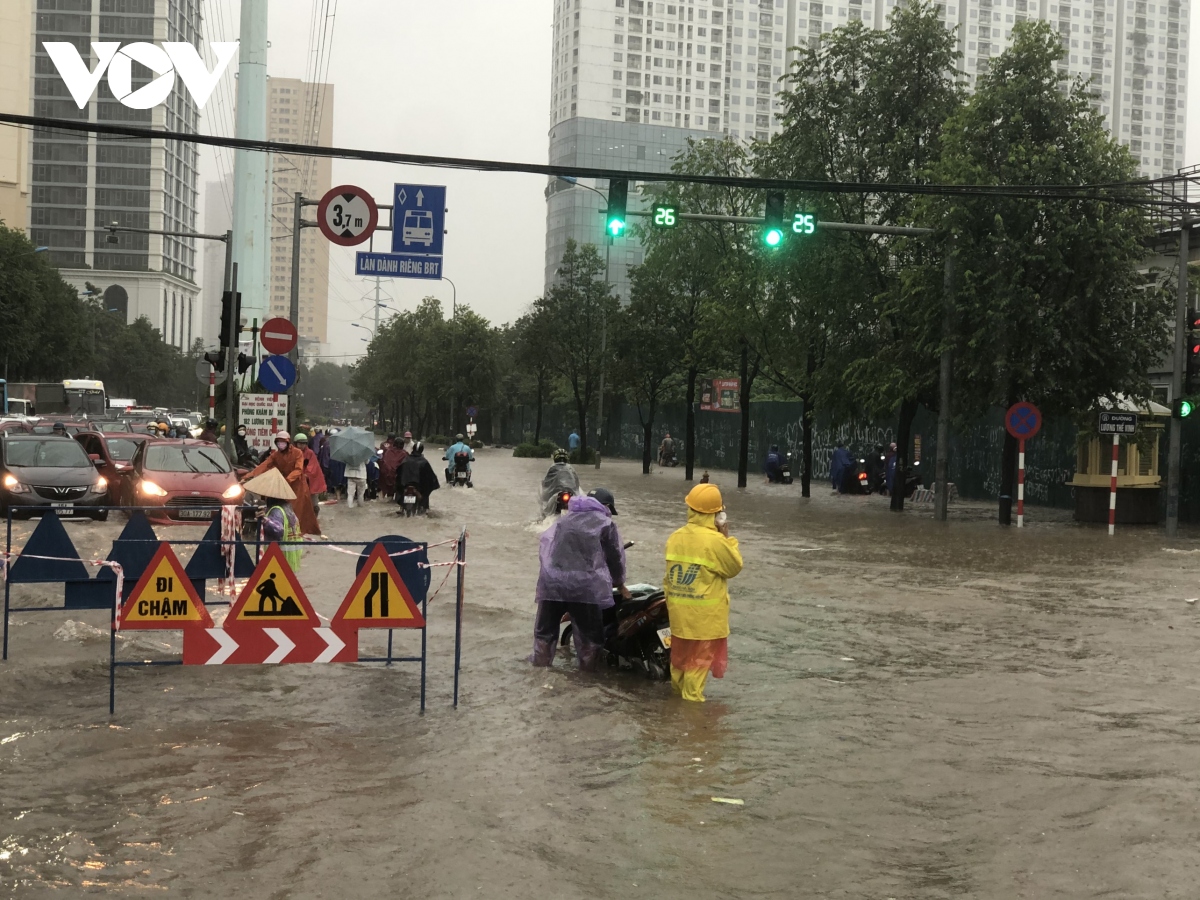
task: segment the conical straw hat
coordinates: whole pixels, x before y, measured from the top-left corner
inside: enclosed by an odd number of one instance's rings
[[[244,488],[249,492],[262,496],[276,499],[295,500],[297,496],[282,474],[276,468],[271,468],[263,473],[243,483]]]

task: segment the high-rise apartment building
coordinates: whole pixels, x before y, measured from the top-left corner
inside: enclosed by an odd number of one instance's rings
[[[207,240],[201,249],[202,257],[202,273],[199,316],[197,325],[198,333],[209,350],[219,345],[221,301],[224,290],[226,258],[226,244]],[[224,234],[232,228],[233,175],[229,171],[221,180],[206,182],[203,191],[204,209],[203,230],[206,234],[217,235]]]
[[[66,280],[81,289],[90,281],[103,292],[103,302],[130,321],[145,315],[169,343],[186,350],[198,335],[196,252],[194,239],[122,233],[114,239],[98,230],[110,224],[167,231],[195,231],[197,222],[197,146],[158,139],[141,139],[40,129],[34,132],[32,146],[31,236],[36,244],[47,246]],[[184,41],[199,46],[200,0],[36,0],[33,105],[36,116],[197,132],[198,109],[179,78],[164,103],[147,111],[127,108],[114,97],[105,78],[83,110],[78,108],[44,48],[43,41],[65,41],[74,44],[91,70],[98,64],[90,46],[93,41],[143,42]],[[133,69],[134,90],[155,79],[154,73],[135,63]]]
[[[0,6],[0,111],[24,115],[29,113],[31,88],[32,0],[5,0]],[[15,126],[0,125],[0,221],[10,228],[24,230],[28,223],[29,185],[29,144],[27,130]]]
[[[552,164],[663,171],[691,136],[728,136],[743,140],[767,140],[777,129],[779,79],[792,60],[792,46],[813,45],[820,35],[855,19],[883,29],[898,0],[554,0],[550,160]],[[1010,43],[1014,24],[1031,19],[1046,19],[1061,33],[1067,53],[1060,70],[1091,81],[1094,106],[1105,115],[1112,133],[1138,158],[1144,177],[1160,177],[1184,165],[1188,15],[1188,0],[951,0],[940,8],[946,27],[955,27],[968,87]],[[567,239],[594,244],[604,252],[603,198],[585,187],[555,180],[547,188],[548,209],[546,283],[552,284]],[[610,278],[624,294],[627,288],[626,267],[642,259],[635,238],[625,237],[611,245]],[[608,185],[598,181],[591,185],[603,193]]]
[[[289,317],[292,263],[294,195],[298,192],[311,199],[320,199],[332,186],[332,163],[331,159],[275,154],[273,163],[272,244],[270,267],[271,285],[269,311],[272,316]],[[271,77],[269,81],[268,112],[268,140],[287,143],[331,145],[333,133],[334,85]],[[301,238],[298,328],[302,351],[327,342],[330,244],[317,229],[303,229]]]

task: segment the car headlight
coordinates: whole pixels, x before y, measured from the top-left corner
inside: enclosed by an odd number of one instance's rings
[[[140,491],[147,496],[160,497],[166,497],[168,492],[152,481],[147,480],[143,480],[140,485]]]
[[[6,474],[3,479],[4,488],[14,494],[25,493],[29,492],[30,488],[24,484],[12,474]]]
[[[244,489],[241,484],[234,484],[222,493],[222,497],[225,499],[239,499],[244,493]]]
[[[108,480],[102,476],[97,478],[96,482],[91,486],[91,492],[97,494],[102,494],[106,492],[108,488]]]

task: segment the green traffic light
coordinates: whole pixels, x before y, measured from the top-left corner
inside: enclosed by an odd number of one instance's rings
[[[781,229],[775,228],[770,228],[764,234],[764,241],[768,246],[773,248],[777,247],[782,243],[783,237],[783,233]]]
[[[612,218],[608,223],[608,231],[613,237],[617,237],[621,235],[625,228],[625,222],[619,218]]]
[[[1181,418],[1185,418],[1189,416],[1193,410],[1193,404],[1187,400],[1181,400],[1179,404],[1179,414]]]

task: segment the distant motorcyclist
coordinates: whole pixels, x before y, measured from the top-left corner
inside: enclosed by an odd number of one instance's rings
[[[256,457],[253,450],[250,447],[247,438],[246,426],[239,425],[234,436],[234,446],[237,465],[242,466],[252,466],[256,465]]]
[[[472,470],[472,464],[474,460],[472,448],[464,442],[464,435],[459,432],[456,436],[456,442],[448,447],[443,457],[447,462],[445,473],[447,483],[454,481],[455,463],[455,458],[458,453],[465,453],[468,458],[467,469],[469,481]]]
[[[425,510],[429,509],[429,495],[441,486],[431,465],[424,456],[424,444],[419,441],[414,444],[411,452],[400,465],[396,480],[396,492],[397,503],[402,504],[404,489],[410,486],[416,488],[418,499],[418,507]]]
[[[668,431],[661,442],[658,452],[659,465],[663,467],[669,466],[674,464],[676,454],[675,443]]]
[[[198,440],[211,443],[218,443],[218,432],[217,434],[218,422],[211,418],[206,421],[204,429],[198,437]]]
[[[768,483],[783,483],[783,469],[784,459],[779,450],[778,445],[771,445],[770,449],[765,458],[763,467]]]
[[[570,492],[573,496],[580,494],[579,477],[568,461],[569,457],[567,451],[560,448],[554,452],[552,465],[544,476],[541,489],[541,501],[543,518],[554,514],[558,495],[563,492]]]

